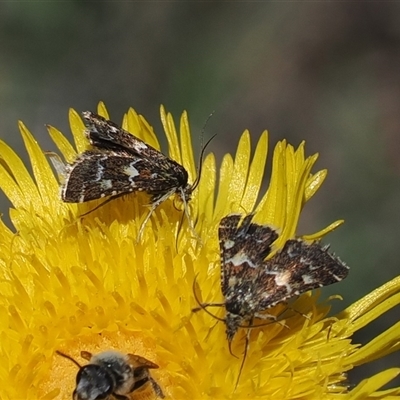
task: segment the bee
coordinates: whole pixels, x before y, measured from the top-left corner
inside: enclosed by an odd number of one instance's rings
[[[72,357],[57,350],[57,354],[72,361],[79,369],[76,378],[76,385],[72,396],[73,400],[110,400],[108,399],[127,400],[131,398],[128,395],[147,384],[150,383],[157,397],[163,398],[165,397],[161,388],[151,376],[149,370],[158,368],[158,365],[150,361],[143,357],[132,354],[125,354],[111,350],[102,352],[94,355],[86,351],[81,351],[81,357],[90,362],[86,365],[82,366]]]

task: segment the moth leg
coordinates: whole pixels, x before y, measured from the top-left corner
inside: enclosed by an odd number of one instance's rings
[[[244,365],[245,361],[246,360],[249,347],[250,339],[250,329],[247,329],[245,342],[245,346],[243,356],[243,358],[240,366],[238,375],[235,386],[234,391],[235,392],[239,383],[239,382]],[[252,323],[252,318],[249,322],[249,327]]]
[[[266,320],[270,320],[277,321],[277,317],[275,315],[263,313],[256,313],[258,312],[254,313],[254,317],[260,319]]]
[[[205,338],[205,341],[208,341],[209,338],[214,329],[218,323],[218,319],[215,323],[215,324],[212,325],[208,331],[208,332]]]
[[[140,240],[144,230],[145,226],[150,218],[151,216],[159,205],[170,197],[173,193],[174,192],[169,192],[164,195],[158,198],[153,199],[152,203],[150,204],[151,206],[149,211],[140,227],[136,242],[138,244]]]
[[[224,307],[225,305],[225,303],[201,303],[201,306],[193,308],[192,307],[192,312],[197,312],[207,307]]]
[[[269,320],[275,322],[288,329],[290,328],[286,325],[286,324],[281,321],[278,320],[276,316],[271,314],[267,314],[255,313],[254,316],[256,318],[264,320]],[[252,327],[255,328],[262,325],[254,326]]]

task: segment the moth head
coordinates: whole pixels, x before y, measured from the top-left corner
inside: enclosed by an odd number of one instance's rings
[[[232,313],[230,314],[236,315],[245,320],[247,316],[252,316],[257,310],[257,302],[254,301],[254,285],[250,282],[244,282],[241,278],[240,284],[236,285],[229,289],[225,296],[225,305],[227,313]]]
[[[194,186],[187,184],[182,190],[181,196],[183,196],[185,202],[188,203],[191,199],[194,188]]]
[[[225,319],[227,339],[229,343],[229,348],[230,346],[231,341],[232,343],[233,338],[236,333],[238,329],[242,324],[243,320],[243,317],[237,314],[227,311]]]

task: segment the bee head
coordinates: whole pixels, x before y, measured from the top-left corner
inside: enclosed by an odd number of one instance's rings
[[[113,393],[115,384],[114,380],[107,370],[96,364],[89,364],[82,367],[79,371],[76,378],[76,387],[73,393],[73,400],[97,400],[108,399],[111,394]]]

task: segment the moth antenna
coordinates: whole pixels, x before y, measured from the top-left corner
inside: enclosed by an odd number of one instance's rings
[[[205,132],[205,129],[210,119],[211,119],[215,112],[215,110],[213,110],[209,115],[206,120],[201,131],[201,145],[203,145],[204,136]]]
[[[216,134],[210,138],[202,148],[200,155],[199,162],[197,170],[197,176],[191,188],[191,191],[194,191],[196,189],[199,184],[201,176],[203,163],[205,151],[208,146],[212,140],[216,137]],[[208,117],[210,118],[212,114]]]
[[[71,361],[81,369],[82,367],[75,359],[68,355],[58,350],[54,351],[60,356],[65,358]]]
[[[192,288],[194,296],[196,301],[200,308],[196,308],[192,309],[192,312],[196,312],[202,309],[203,310],[208,314],[219,321],[225,322],[225,319],[216,316],[210,312],[208,311],[206,307],[211,306],[215,306],[222,307],[226,304],[222,303],[201,303],[199,299],[195,290],[195,287],[198,273],[194,279]]]
[[[220,321],[216,321],[210,328],[207,333],[205,337],[205,341],[207,341],[209,338],[212,332],[212,331],[218,323]]]
[[[249,346],[250,333],[250,329],[248,329],[246,334],[245,345],[244,353],[243,354],[243,358],[240,366],[238,375],[235,386],[234,391],[235,392],[238,386],[241,375],[247,355]],[[249,322],[252,323],[252,321]]]
[[[211,112],[207,118],[201,130],[201,134],[200,143],[201,149],[203,149],[204,139],[205,133],[205,129],[209,121],[214,114],[215,112],[215,110]]]
[[[177,197],[175,195],[173,201],[173,208],[174,206],[175,210],[180,211],[180,207],[179,209],[176,204]]]

